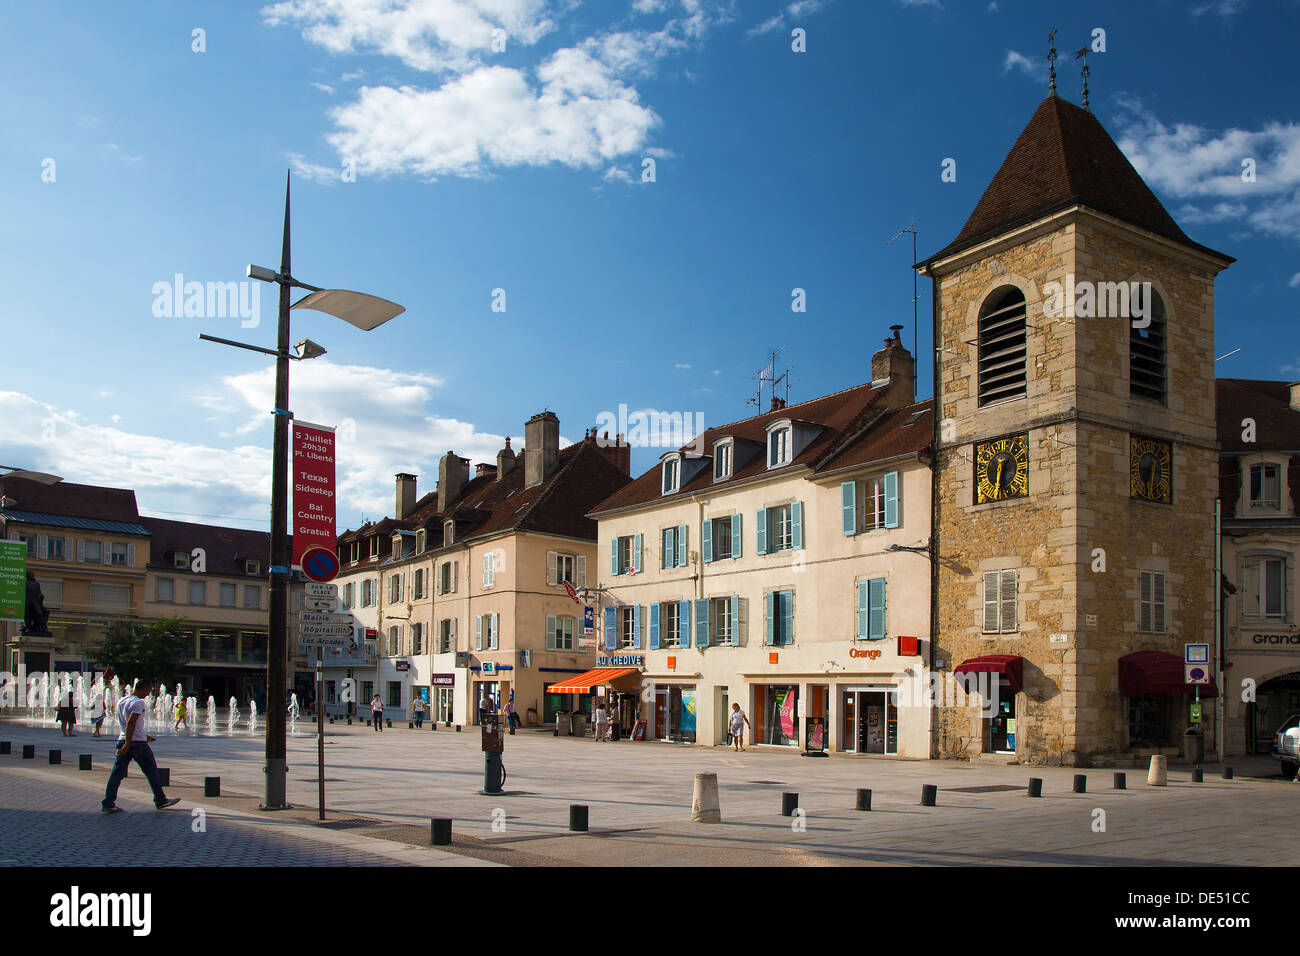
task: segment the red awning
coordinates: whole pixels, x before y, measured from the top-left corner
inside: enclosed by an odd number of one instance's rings
[[[1201,698],[1217,698],[1218,690],[1212,676],[1209,684],[1191,685],[1185,683],[1184,661],[1175,654],[1148,650],[1131,653],[1118,660],[1120,690],[1125,697],[1133,697],[1150,693],[1167,693],[1192,694],[1199,688]]]
[[[1006,676],[1013,691],[1017,693],[1023,689],[1022,680],[1022,657],[1017,655],[988,655],[966,660],[954,669],[954,675],[961,673],[994,673]]]
[[[546,693],[587,693],[595,686],[611,684],[616,680],[629,674],[638,673],[637,668],[599,668],[585,672],[546,689]]]

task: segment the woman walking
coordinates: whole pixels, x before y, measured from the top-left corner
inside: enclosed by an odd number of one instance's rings
[[[64,697],[62,704],[55,714],[60,724],[62,735],[66,737],[76,736],[72,729],[76,719],[75,713],[74,694],[70,689]]]
[[[733,703],[729,721],[729,730],[734,749],[739,752],[744,750],[743,743],[744,729],[749,723],[748,717],[741,709],[739,703]]]

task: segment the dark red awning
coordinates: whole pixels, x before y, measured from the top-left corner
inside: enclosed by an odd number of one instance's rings
[[[1216,698],[1219,692],[1212,676],[1209,683],[1202,685],[1190,685],[1185,682],[1184,662],[1179,656],[1170,653],[1147,650],[1128,654],[1118,660],[1120,690],[1124,696],[1131,697],[1153,693],[1193,694],[1199,688],[1201,698]]]
[[[966,660],[954,669],[954,675],[961,673],[994,673],[1006,676],[1013,691],[1017,693],[1022,690],[1022,657],[1017,655],[988,655]]]

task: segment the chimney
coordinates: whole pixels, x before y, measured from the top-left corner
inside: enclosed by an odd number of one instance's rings
[[[516,456],[511,447],[511,438],[505,437],[505,447],[497,454],[497,461],[496,477],[499,481],[507,475],[516,465]]]
[[[439,460],[438,483],[437,487],[439,512],[445,512],[449,504],[458,498],[469,479],[469,461],[455,455],[454,451],[449,451]]]
[[[883,407],[900,408],[914,403],[916,382],[915,359],[902,345],[899,333],[903,326],[894,324],[891,328],[892,337],[886,338],[883,348],[874,353],[871,366],[872,384],[879,386],[888,381],[888,393]]]
[[[414,508],[417,498],[417,475],[405,473],[397,473],[396,477],[396,492],[395,519],[400,521],[406,518]]]
[[[497,465],[489,463],[478,463],[476,466],[475,478],[482,477],[486,475],[495,479],[497,472]]]
[[[530,418],[525,424],[525,487],[533,487],[542,483],[554,470],[558,462],[559,444],[558,417],[550,411],[545,411]]]
[[[618,433],[612,441],[607,430],[600,437],[596,437],[596,430],[592,429],[590,434],[601,454],[622,473],[630,476],[630,447],[622,433]]]
[[[1300,382],[1295,382],[1290,385],[1290,408],[1296,411],[1300,411]]]

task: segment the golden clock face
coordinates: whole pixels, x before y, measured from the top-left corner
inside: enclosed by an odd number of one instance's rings
[[[1130,435],[1130,497],[1137,499],[1165,503],[1172,503],[1172,446],[1170,442],[1134,435]]]
[[[976,503],[981,504],[986,502],[1027,497],[1028,493],[1029,445],[1028,434],[1024,433],[979,443],[975,447],[975,471]]]

